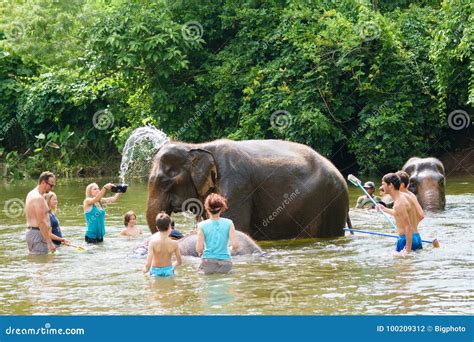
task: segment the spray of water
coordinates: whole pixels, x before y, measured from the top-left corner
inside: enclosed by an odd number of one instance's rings
[[[131,168],[139,169],[139,166],[135,166],[138,164],[143,167],[145,163],[147,166],[155,154],[165,143],[169,142],[167,135],[162,131],[152,126],[144,126],[134,130],[126,142],[123,151],[120,169],[120,179],[121,183],[125,183],[125,175],[129,172]]]

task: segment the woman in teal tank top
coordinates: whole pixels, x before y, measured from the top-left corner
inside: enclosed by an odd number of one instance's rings
[[[86,188],[86,198],[83,203],[84,209],[84,214],[87,226],[85,236],[85,241],[88,243],[98,243],[103,242],[103,239],[106,233],[105,226],[105,210],[102,205],[112,203],[117,201],[121,194],[119,193],[112,197],[104,198],[106,191],[111,189],[113,185],[112,183],[107,183],[101,190],[96,183],[91,183]]]
[[[228,273],[232,270],[231,254],[228,247],[230,241],[232,251],[236,251],[239,247],[238,240],[233,222],[229,219],[221,218],[220,214],[228,208],[226,199],[218,194],[210,194],[205,201],[205,208],[210,218],[198,224],[198,235],[196,243],[196,250],[202,258],[201,264],[199,268],[201,272],[205,274],[218,273]]]

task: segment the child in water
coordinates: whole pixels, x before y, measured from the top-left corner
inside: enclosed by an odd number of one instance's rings
[[[136,224],[137,219],[135,213],[132,211],[128,211],[124,216],[124,224],[125,228],[120,232],[120,235],[134,238],[137,237],[142,234],[142,232],[141,228],[135,226]]]
[[[150,272],[150,276],[157,277],[170,277],[174,276],[174,269],[182,263],[180,251],[177,241],[173,241],[169,236],[172,230],[171,219],[166,213],[159,213],[156,218],[156,226],[158,230],[158,233],[154,234],[150,240],[148,246],[148,254],[145,266],[143,270],[144,274]],[[172,257],[174,253],[176,260],[173,264],[172,262]]]
[[[51,191],[51,192],[45,194],[44,197],[49,209],[48,213],[50,221],[51,227],[50,238],[51,236],[52,241],[56,246],[60,246],[62,242],[67,246],[70,242],[70,241],[62,237],[62,233],[59,225],[59,221],[55,214],[57,207],[58,202],[57,197],[55,193]]]

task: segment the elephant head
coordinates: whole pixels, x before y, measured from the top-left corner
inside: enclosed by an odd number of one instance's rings
[[[415,157],[408,160],[403,167],[403,170],[409,174],[409,190],[414,193],[423,209],[430,211],[444,210],[445,205],[445,174],[443,165],[437,158],[419,158]]]
[[[212,192],[216,192],[217,186],[217,167],[215,159],[212,153],[206,150],[199,148],[194,148],[190,145],[179,143],[169,143],[162,147],[158,152],[155,157],[148,181],[147,223],[152,233],[156,232],[155,221],[156,215],[162,211],[168,213],[185,211],[189,208],[194,214],[202,216],[204,212],[202,203],[207,195]]]

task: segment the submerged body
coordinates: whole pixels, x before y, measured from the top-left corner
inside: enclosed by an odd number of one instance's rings
[[[239,241],[239,249],[231,251],[231,256],[237,256],[257,254],[263,254],[262,250],[256,243],[256,242],[247,235],[236,230],[236,234]],[[193,233],[182,238],[177,241],[182,256],[187,256],[197,257],[199,256],[195,248],[197,239],[197,234]],[[147,254],[148,250],[149,239],[134,249],[134,254],[142,256]],[[153,234],[154,237],[157,233]]]

